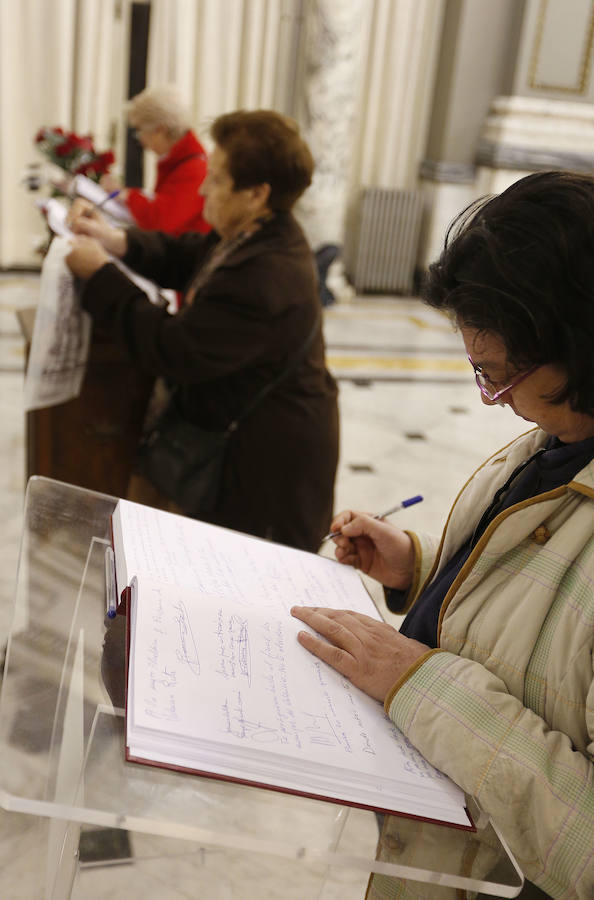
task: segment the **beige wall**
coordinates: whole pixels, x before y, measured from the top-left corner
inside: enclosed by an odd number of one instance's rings
[[[527,0],[512,94],[523,96],[547,98],[590,103],[594,102],[594,80],[591,62],[594,31],[594,2],[590,0]]]
[[[511,85],[511,77],[524,3],[518,0],[447,0],[426,156],[429,159],[472,164],[480,131],[492,98],[498,94],[506,93]]]

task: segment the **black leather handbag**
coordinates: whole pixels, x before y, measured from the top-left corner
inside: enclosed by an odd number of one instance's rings
[[[227,445],[233,430],[230,425],[226,431],[208,431],[185,419],[179,411],[174,398],[153,428],[141,441],[138,456],[138,471],[158,490],[173,501],[188,515],[196,515],[210,511],[216,504]]]
[[[306,340],[297,353],[274,380],[263,387],[236,418],[223,430],[209,431],[187,420],[179,410],[175,390],[167,407],[151,430],[143,437],[138,450],[138,472],[163,494],[174,502],[186,515],[198,517],[202,513],[209,513],[216,504],[219,495],[224,463],[228,445],[239,425],[273,389],[279,385],[296,367],[306,354],[318,331],[320,319],[318,316]]]

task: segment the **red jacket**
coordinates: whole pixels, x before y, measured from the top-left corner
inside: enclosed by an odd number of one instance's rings
[[[157,179],[153,198],[148,196],[141,190],[134,188],[129,189],[127,197],[127,206],[139,227],[150,230],[157,230],[178,236],[188,231],[209,232],[210,226],[201,215],[205,199],[197,192],[206,174],[207,162],[206,152],[192,131],[188,131],[172,148],[167,155],[159,159]]]

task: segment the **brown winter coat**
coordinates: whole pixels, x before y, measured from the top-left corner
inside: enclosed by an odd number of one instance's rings
[[[216,267],[190,303],[174,316],[152,303],[114,264],[105,264],[85,285],[82,301],[98,329],[123,346],[142,372],[162,376],[180,388],[180,403],[188,420],[210,428],[224,428],[263,386],[273,380],[306,339],[320,311],[313,255],[292,214],[279,212]],[[315,552],[330,523],[338,448],[337,386],[325,367],[324,345],[321,326],[303,362],[243,423],[232,439],[223,476],[222,493],[209,521]],[[184,291],[219,239],[217,235],[186,234],[178,239],[161,233],[130,229],[125,264],[164,287]]]

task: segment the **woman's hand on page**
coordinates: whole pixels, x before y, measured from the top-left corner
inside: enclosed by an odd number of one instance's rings
[[[309,626],[322,637],[303,631],[298,633],[298,641],[307,650],[346,677],[357,687],[377,700],[384,702],[386,696],[394,685],[416,661],[430,650],[428,646],[402,635],[392,626],[362,614],[345,610],[299,606],[291,608],[291,614]]]
[[[405,591],[412,583],[414,571],[414,548],[412,540],[408,534],[395,526],[369,515],[348,510],[337,515],[332,522],[331,531],[341,533],[333,539],[336,546],[335,554],[338,561],[358,569],[371,576],[383,585]]]

